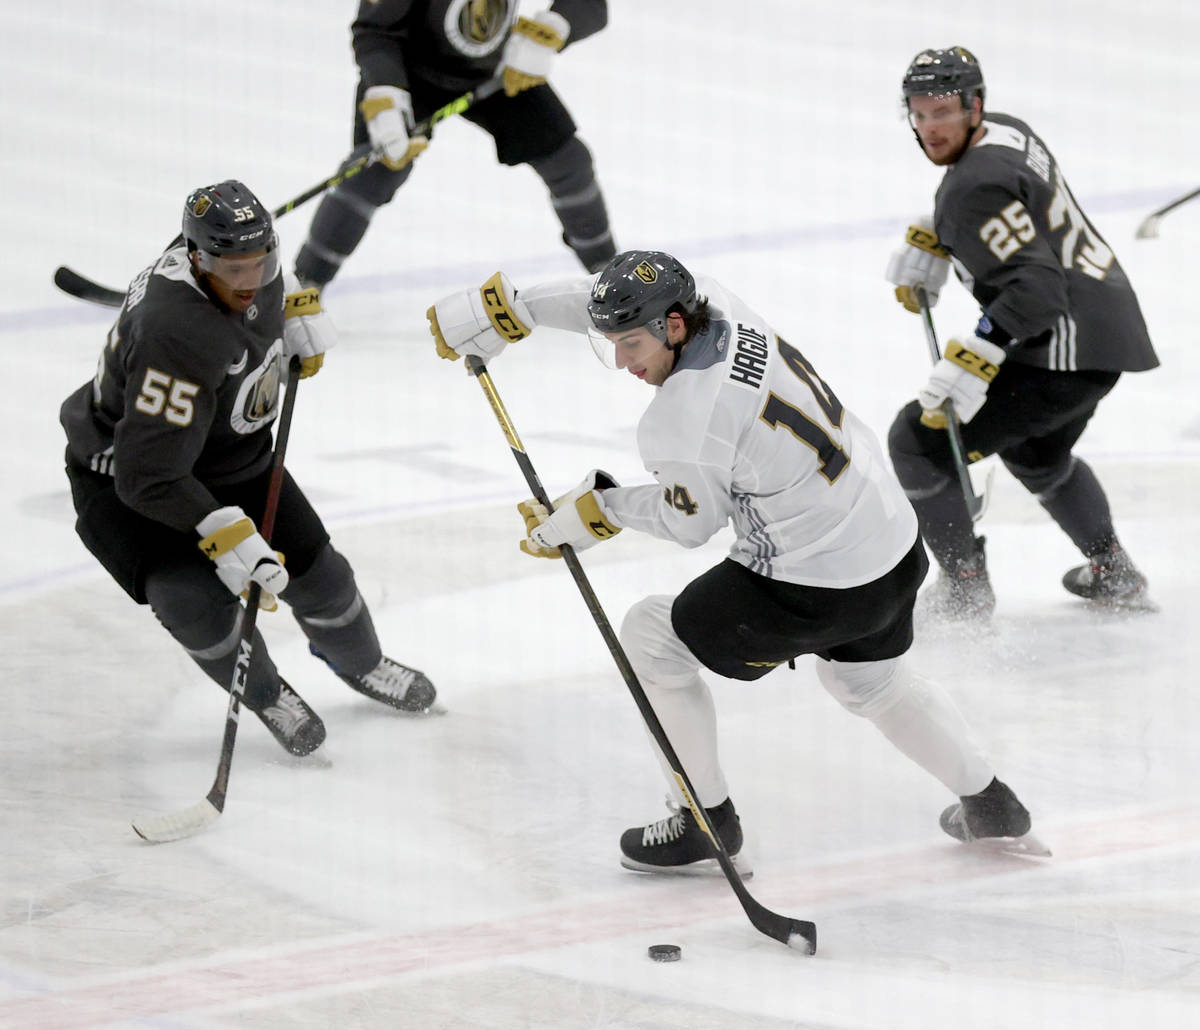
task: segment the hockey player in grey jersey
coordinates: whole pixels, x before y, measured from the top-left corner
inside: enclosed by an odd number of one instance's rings
[[[192,191],[185,204],[181,239],[134,279],[102,353],[95,377],[66,398],[59,414],[68,439],[66,461],[80,538],[124,590],[139,604],[149,604],[161,623],[209,677],[228,689],[234,668],[242,608],[238,600],[252,578],[263,587],[264,607],[273,607],[275,594],[290,605],[313,650],[353,689],[402,710],[425,711],[434,700],[435,689],[423,674],[384,657],[348,561],[331,546],[327,532],[298,485],[285,470],[270,545],[258,533],[272,462],[272,425],[279,411],[281,369],[293,355],[301,359],[303,378],[318,372],[335,335],[314,291],[279,273],[277,240],[269,213],[242,183],[231,180]],[[279,674],[256,631],[244,699],[285,749],[298,756],[314,751],[326,737],[323,722]]]
[[[594,172],[592,155],[576,133],[574,120],[548,80],[559,52],[601,30],[607,22],[607,0],[555,0],[534,17],[517,17],[518,0],[361,0],[351,33],[359,75],[353,136],[355,149],[342,167],[354,162],[369,144],[380,158],[324,196],[294,267],[303,282],[322,286],[330,281],[361,241],[377,209],[389,203],[412,172],[414,159],[429,145],[426,137],[412,134],[415,124],[443,105],[495,76],[503,76],[504,92],[476,102],[462,116],[493,136],[498,161],[509,166],[528,164],[545,183],[565,241],[586,269],[596,270],[615,253],[605,202]]]
[[[923,536],[942,570],[927,596],[934,613],[953,618],[990,616],[996,602],[986,568],[983,537],[976,538],[964,499],[958,488],[941,406],[949,399],[962,426],[963,443],[972,461],[997,453],[1006,467],[1036,498],[1088,560],[1062,577],[1067,590],[1098,604],[1147,607],[1146,582],[1118,541],[1105,493],[1090,467],[1072,452],[1101,399],[1113,388],[1122,372],[1152,369],[1158,365],[1134,291],[1112,250],[1080,209],[1053,154],[1027,124],[1013,117],[984,110],[984,82],[978,62],[966,48],[954,47],[918,53],[903,79],[902,94],[916,139],[930,161],[947,170],[936,194],[932,225],[911,226],[906,243],[892,257],[887,274],[905,308],[919,312],[915,288],[923,286],[930,305],[935,304],[951,263],[983,310],[976,328],[949,340],[928,382],[896,418],[889,435],[889,450],[897,473],[918,514]]]
[[[697,794],[743,874],[749,873],[739,822],[718,757],[716,714],[700,668],[734,679],[753,681],[802,654],[815,654],[818,680],[849,712],[869,719],[895,746],[961,798],[942,813],[942,828],[961,841],[990,837],[1036,851],[1028,811],[996,775],[945,691],[912,671],[904,657],[912,642],[912,605],[928,567],[913,513],[870,430],[845,408],[801,351],[778,336],[770,324],[715,280],[694,278],[676,259],[659,251],[634,251],[618,255],[595,277],[539,285],[518,293],[501,273],[480,289],[454,294],[430,308],[431,327],[440,355],[452,359],[468,353],[488,360],[539,325],[591,334],[610,362],[657,390],[638,427],[638,448],[654,483],[624,488],[597,470],[548,510],[531,498],[520,506],[528,532],[520,547],[532,556],[558,557],[560,543],[583,549],[629,528],[691,547],[731,523],[737,536],[728,558],[673,595],[650,596],[635,604],[623,621],[620,640]],[[684,872],[714,865],[706,836],[683,801],[660,753],[675,800],[674,815],[622,834],[622,864],[643,871]]]

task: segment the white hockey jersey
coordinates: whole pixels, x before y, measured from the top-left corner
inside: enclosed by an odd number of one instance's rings
[[[799,350],[779,337],[768,323],[713,279],[697,277],[698,293],[709,300],[711,327],[691,340],[638,424],[638,447],[645,467],[658,483],[605,490],[602,499],[618,524],[694,548],[731,522],[737,535],[729,556],[756,573],[795,584],[845,589],[867,583],[889,572],[913,546],[918,532],[916,516],[893,474],[872,431],[844,407]],[[577,279],[520,291],[537,324],[585,332],[589,324],[586,308],[592,279]]]

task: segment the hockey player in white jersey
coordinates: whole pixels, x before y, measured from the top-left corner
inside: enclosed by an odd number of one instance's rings
[[[928,567],[915,516],[871,431],[842,405],[809,361],[764,319],[713,279],[696,278],[675,259],[659,251],[619,253],[597,276],[535,286],[518,293],[500,272],[479,290],[456,292],[428,312],[439,354],[450,359],[466,354],[489,360],[539,325],[587,333],[608,362],[657,389],[638,427],[638,449],[654,484],[622,486],[596,470],[548,511],[533,498],[520,504],[528,532],[520,547],[533,556],[558,557],[560,543],[583,549],[631,528],[694,548],[731,522],[737,536],[728,557],[677,594],[649,596],[631,607],[621,626],[620,640],[678,756],[736,865],[748,876],[742,831],[719,760],[715,708],[700,668],[737,680],[755,680],[802,654],[815,654],[818,680],[849,712],[867,718],[898,748],[960,798],[941,814],[942,829],[961,841],[1001,837],[1006,845],[1036,850],[1029,813],[994,771],[946,692],[910,669],[904,656],[912,644],[912,605]],[[670,817],[628,830],[621,836],[622,865],[647,872],[688,872],[714,865],[708,839],[687,807],[660,752],[675,801]]]

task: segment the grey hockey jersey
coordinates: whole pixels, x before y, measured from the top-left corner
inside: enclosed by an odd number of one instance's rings
[[[1114,253],[1079,207],[1054,156],[1026,123],[1007,115],[987,112],[982,123],[986,134],[947,170],[936,194],[934,225],[940,241],[949,250],[959,276],[1000,332],[1016,341],[1007,347],[1009,360],[1057,370],[1141,371],[1158,365],[1135,293]]]

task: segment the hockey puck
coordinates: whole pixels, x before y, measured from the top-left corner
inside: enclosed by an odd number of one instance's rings
[[[648,954],[651,959],[657,962],[672,962],[681,960],[681,949],[679,946],[670,944],[661,944],[659,945],[653,945],[648,948]]]

